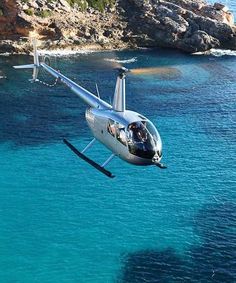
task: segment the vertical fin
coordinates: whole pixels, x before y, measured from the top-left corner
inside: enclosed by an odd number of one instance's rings
[[[126,109],[126,98],[125,79],[126,75],[125,74],[128,70],[124,68],[122,68],[118,71],[120,71],[119,76],[118,74],[116,85],[113,102],[113,109],[116,111],[120,112],[124,112]]]
[[[34,37],[32,40],[33,45],[33,49],[34,63],[35,66],[39,67],[39,58],[37,48],[37,41]]]
[[[39,58],[37,48],[37,41],[34,37],[32,40],[33,46],[33,50],[34,62],[34,66],[32,80],[35,81],[36,81],[38,76],[39,70],[40,69],[38,69],[40,65],[39,62]]]
[[[32,79],[30,81],[34,82],[38,80],[37,79],[39,71],[40,64],[39,62],[39,58],[37,50],[37,44],[36,39],[33,39],[33,56],[34,64],[22,65],[16,66],[12,66],[16,69],[33,69]]]

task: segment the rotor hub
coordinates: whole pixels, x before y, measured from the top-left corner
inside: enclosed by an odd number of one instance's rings
[[[120,78],[122,79],[126,76],[126,72],[127,74],[130,70],[124,67],[120,67],[122,68],[118,68],[118,73]]]

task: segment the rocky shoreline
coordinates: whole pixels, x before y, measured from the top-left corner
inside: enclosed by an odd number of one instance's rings
[[[32,48],[28,38],[36,37],[40,43],[40,48],[51,50],[66,50],[78,51],[82,49],[91,50],[102,50],[147,47],[162,47],[175,48],[189,53],[206,51],[212,48],[216,48],[236,50],[236,28],[233,15],[224,5],[217,3],[210,5],[203,0],[119,0],[113,5],[107,6],[105,11],[101,12],[89,7],[82,11],[78,5],[70,6],[66,0],[55,1],[35,0],[2,0],[0,4],[0,53],[29,53]]]

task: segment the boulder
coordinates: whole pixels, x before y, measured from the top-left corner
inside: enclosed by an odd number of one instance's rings
[[[180,49],[187,52],[205,51],[211,48],[225,48],[225,46],[235,50],[236,48],[235,42],[236,34],[234,26],[232,14],[226,9],[224,5],[217,4],[213,5],[209,5],[205,1],[199,0],[161,0],[157,1],[147,0],[128,0],[129,4],[130,5],[124,4],[124,8],[129,19],[129,27],[132,31],[133,35],[137,35],[138,40],[138,44],[140,44],[140,35],[143,39],[143,45],[146,45],[145,38],[150,42],[150,37],[152,40],[152,45],[159,46],[163,46]],[[130,8],[132,5],[135,6],[131,13]],[[149,7],[149,10],[145,7]]]
[[[10,51],[27,50],[29,46],[21,42],[19,38],[28,36],[32,30],[38,37],[47,42],[46,46],[54,47],[52,46],[67,46],[80,45],[116,48],[120,46],[132,47],[137,46],[154,47],[159,46],[179,49],[188,52],[205,51],[211,48],[221,48],[236,49],[236,29],[233,15],[226,6],[219,3],[211,5],[204,0],[118,0],[114,6],[107,6],[104,12],[100,12],[94,8],[85,6],[92,1],[83,1],[85,8],[82,12],[78,5],[70,6],[66,0],[54,0],[50,1],[42,0],[0,0],[0,41],[3,40],[0,45],[0,51],[9,48]],[[49,13],[41,13],[44,11],[49,11]],[[8,39],[12,40],[11,45]],[[15,47],[10,48],[10,45]]]
[[[219,40],[211,36],[204,31],[198,30],[197,29],[190,37],[186,37],[181,41],[179,41],[179,47],[187,51],[192,53],[195,52],[208,50],[212,48],[217,48],[221,45],[220,44]]]

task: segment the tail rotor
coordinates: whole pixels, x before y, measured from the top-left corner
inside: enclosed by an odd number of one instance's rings
[[[39,70],[40,65],[39,60],[39,58],[37,48],[37,43],[36,39],[34,39],[32,40],[33,46],[33,51],[34,63],[33,76],[32,80],[33,82],[37,81]]]
[[[36,82],[38,79],[38,75],[40,66],[39,57],[37,49],[37,43],[36,39],[34,39],[32,40],[33,46],[33,52],[34,64],[30,64],[24,65],[12,66],[16,69],[33,69],[32,79],[29,81],[34,82]]]

